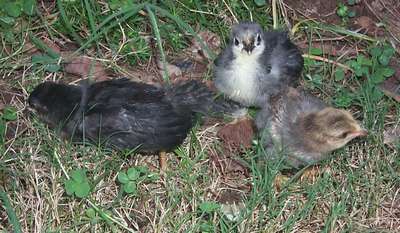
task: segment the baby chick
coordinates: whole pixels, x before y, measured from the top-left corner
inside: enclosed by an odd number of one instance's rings
[[[245,106],[256,106],[260,107],[268,100],[269,96],[278,93],[282,87],[289,85],[293,85],[298,79],[303,68],[303,59],[300,51],[290,40],[286,32],[274,31],[264,32],[260,25],[256,23],[246,22],[233,26],[231,36],[230,42],[223,52],[222,51],[214,62],[215,66],[214,72],[216,88],[231,99]]]
[[[167,88],[159,88],[148,84],[133,82],[127,79],[120,79],[100,82],[84,86],[77,86],[46,82],[38,85],[30,95],[29,104],[36,112],[40,119],[53,127],[60,127],[62,133],[76,141],[81,141],[84,137],[94,142],[101,142],[108,146],[120,149],[131,149],[138,148],[137,151],[144,152],[150,152],[169,151],[173,149],[183,141],[194,122],[194,112],[207,113],[214,107],[213,94],[205,85],[196,81],[190,81]]]
[[[277,154],[281,150],[289,155],[287,159],[290,165],[294,167],[298,167],[315,163],[327,157],[330,152],[344,146],[351,140],[357,137],[366,135],[367,133],[352,116],[349,112],[328,106],[319,99],[304,92],[288,87],[288,88],[270,99],[270,105],[266,104],[256,117],[256,125],[262,136],[262,141],[265,148],[272,154]]]

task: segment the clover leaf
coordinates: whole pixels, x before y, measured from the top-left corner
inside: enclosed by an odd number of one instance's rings
[[[17,110],[13,107],[5,107],[3,111],[3,113],[1,117],[2,118],[7,121],[13,121],[17,119]]]
[[[395,52],[395,50],[391,47],[387,46],[387,48],[386,46],[382,52],[382,54],[378,57],[378,61],[384,66],[387,66],[389,64],[390,60],[394,54]]]
[[[346,17],[348,13],[348,8],[345,4],[341,3],[339,3],[339,5],[336,13],[337,13],[338,16],[342,17]]]
[[[138,179],[140,176],[140,172],[133,167],[131,168],[129,168],[126,172],[124,171],[119,172],[118,176],[118,180],[122,185],[123,191],[126,193],[136,195],[137,193],[137,185]]]
[[[347,107],[351,106],[352,103],[355,97],[351,92],[345,89],[341,89],[336,96],[335,95],[334,102],[335,106],[340,107]]]
[[[369,54],[374,57],[377,57],[381,55],[382,53],[382,49],[379,47],[373,47],[369,50]]]
[[[211,201],[204,201],[206,202],[202,202],[199,206],[200,211],[204,213],[210,214],[220,209],[220,205],[218,203]]]
[[[82,198],[87,197],[90,193],[91,188],[86,174],[86,170],[84,169],[75,169],[77,170],[73,170],[70,176],[71,177],[70,179],[65,181],[64,183],[67,194],[71,196],[76,196],[80,198]]]
[[[117,178],[122,187],[122,189],[125,193],[135,195],[139,194],[138,193],[138,189],[137,187],[140,182],[145,181],[153,181],[157,179],[158,179],[158,175],[155,173],[150,172],[147,167],[142,166],[138,166],[136,167],[132,167],[128,169],[125,171],[120,171],[118,174]]]
[[[6,125],[7,121],[13,121],[17,119],[17,111],[14,107],[6,106],[3,110],[0,116],[0,145],[3,145],[5,141],[6,131]]]
[[[336,70],[334,74],[335,75],[335,79],[336,81],[340,81],[344,79],[345,77],[345,73],[343,69],[340,68]]]

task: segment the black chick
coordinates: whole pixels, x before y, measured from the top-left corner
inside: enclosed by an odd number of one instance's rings
[[[91,84],[85,87],[46,82],[38,85],[30,95],[29,104],[36,112],[40,119],[53,127],[60,126],[62,134],[76,141],[82,140],[82,136],[94,142],[103,142],[108,146],[115,147],[119,149],[135,149],[141,152],[151,152],[170,151],[183,142],[194,123],[194,113],[207,113],[214,109],[213,94],[205,85],[196,81],[190,81],[167,88],[161,88],[142,83],[133,82],[127,79],[118,79]]]
[[[300,76],[303,66],[303,58],[299,49],[290,40],[286,32],[274,31],[264,31],[258,23],[244,22],[233,26],[230,41],[226,48],[222,51],[214,62],[215,66],[214,73],[216,87],[231,99],[245,106],[255,106],[260,107],[265,104],[270,96],[277,93],[286,86],[293,86]]]
[[[282,152],[287,156],[287,160],[292,167],[299,167],[315,163],[328,157],[331,151],[341,148],[354,138],[361,136],[365,136],[367,133],[359,124],[348,111],[343,110],[330,107],[317,98],[302,91],[292,88],[287,88],[278,95],[271,98],[269,104],[266,104],[256,117],[256,126],[261,133],[263,146],[274,156]]]

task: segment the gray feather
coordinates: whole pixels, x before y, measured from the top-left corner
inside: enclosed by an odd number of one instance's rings
[[[246,106],[261,106],[268,101],[269,96],[276,94],[284,87],[288,85],[294,86],[301,73],[303,66],[303,59],[299,50],[290,40],[285,32],[274,31],[268,32],[263,32],[261,27],[255,23],[242,23],[233,27],[230,43],[227,46],[219,55],[214,62],[215,67],[214,70],[215,84],[219,91],[223,93],[233,100],[238,102]],[[253,53],[249,55],[236,52],[235,38],[237,38],[254,42],[255,46]],[[256,38],[259,34],[261,38],[261,43],[257,46]]]
[[[299,118],[304,116],[304,115],[319,111],[328,106],[317,98],[303,91],[290,88],[289,89],[285,89],[277,95],[271,98],[270,102],[264,106],[256,116],[256,124],[261,136],[263,146],[273,155],[278,154],[277,150],[284,150],[288,157],[288,162],[294,167],[296,167],[319,161],[321,157],[321,154],[310,150],[306,147],[306,139],[304,132],[299,126]]]

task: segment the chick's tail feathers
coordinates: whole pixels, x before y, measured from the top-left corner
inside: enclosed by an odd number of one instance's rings
[[[180,111],[189,111],[197,113],[201,113],[206,115],[210,115],[224,113],[230,113],[235,111],[239,109],[239,105],[235,103],[229,103],[225,101],[214,98],[216,94],[211,90],[203,83],[199,81],[195,80],[190,80],[170,87],[167,91],[167,97],[174,107]]]

